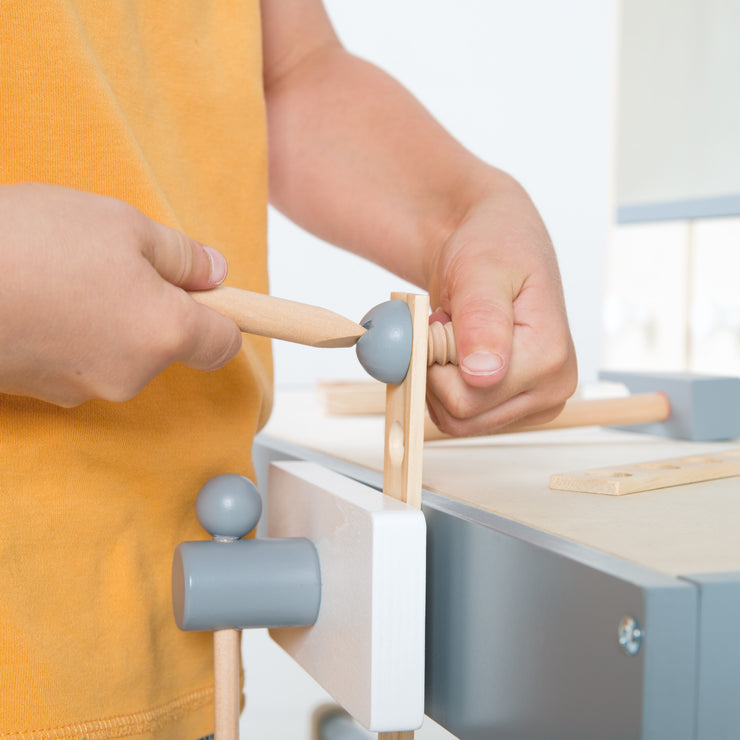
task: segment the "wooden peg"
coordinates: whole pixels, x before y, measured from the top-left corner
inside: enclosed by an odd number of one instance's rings
[[[524,423],[511,425],[493,433],[513,433],[593,426],[617,426],[643,424],[665,421],[671,414],[670,404],[667,397],[661,393],[647,393],[621,397],[603,399],[569,400],[557,417],[548,422],[533,425]],[[450,435],[441,432],[428,417],[425,424],[425,441],[449,439]]]
[[[616,426],[645,424],[664,421],[670,417],[671,409],[669,401],[665,394],[658,392],[603,399],[569,400],[559,415],[549,422],[533,425],[524,423],[512,425],[491,433],[513,433],[590,426]],[[321,383],[320,387],[327,413],[340,415],[379,414],[384,410],[384,392],[382,384],[364,381],[345,383],[333,381]],[[450,435],[441,432],[427,415],[425,420],[424,437],[425,441],[449,439]]]
[[[191,298],[232,319],[243,332],[274,338],[311,346],[328,348],[353,346],[366,331],[361,325],[327,309],[271,296],[224,286],[210,290],[190,292]]]
[[[457,350],[452,322],[444,324],[435,321],[429,326],[428,333],[428,344],[427,365],[430,366],[434,364],[458,364],[458,359]]]
[[[233,629],[216,630],[213,635],[214,655],[214,711],[215,723],[214,740],[239,740],[239,723],[241,692],[240,685],[240,631]]]

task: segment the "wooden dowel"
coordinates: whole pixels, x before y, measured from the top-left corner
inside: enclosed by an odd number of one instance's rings
[[[572,400],[567,402],[562,412],[550,422],[534,425],[513,425],[494,432],[503,434],[591,426],[616,426],[653,423],[665,421],[670,415],[670,403],[664,393],[648,393],[607,399]],[[425,441],[430,441],[451,438],[436,427],[428,417],[425,426]]]
[[[570,400],[558,417],[549,422],[536,425],[527,424],[513,425],[495,433],[508,433],[588,426],[615,426],[652,423],[665,421],[670,415],[670,403],[663,393],[648,393],[606,399]],[[379,383],[361,381],[344,383],[338,382],[327,382],[320,385],[327,413],[354,415],[383,413],[385,404],[385,386]],[[427,418],[425,425],[425,440],[429,441],[448,438]]]
[[[240,686],[240,642],[238,630],[227,629],[214,631],[214,697],[215,729],[214,740],[239,740],[239,722],[241,691]]]
[[[311,346],[328,348],[353,346],[366,331],[361,325],[327,309],[271,296],[224,286],[220,286],[211,290],[190,292],[191,298],[232,319],[243,332],[274,338]]]

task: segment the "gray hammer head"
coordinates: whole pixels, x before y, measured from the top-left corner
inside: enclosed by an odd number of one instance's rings
[[[394,299],[380,304],[371,309],[359,323],[368,330],[359,339],[356,345],[356,353],[363,368],[374,378],[384,383],[396,385],[403,382],[409,367],[413,342],[411,316],[408,306],[403,300]]]
[[[646,373],[615,371],[604,371],[599,374],[600,380],[623,383],[631,393],[663,392],[668,398],[671,409],[670,417],[663,422],[625,427],[619,427],[625,430],[696,441],[718,441],[740,437],[740,378],[682,373]]]

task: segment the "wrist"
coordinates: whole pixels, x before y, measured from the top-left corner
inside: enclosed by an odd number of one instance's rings
[[[506,222],[519,218],[527,212],[537,214],[532,202],[522,185],[512,176],[504,171],[478,161],[474,166],[466,168],[465,176],[456,180],[450,189],[446,207],[438,209],[438,219],[432,232],[427,235],[423,257],[423,281],[419,284],[427,290],[434,299],[439,296],[442,277],[447,271],[452,252],[457,252],[463,243],[493,237],[489,230],[496,230]],[[486,228],[482,231],[469,225],[482,218]]]

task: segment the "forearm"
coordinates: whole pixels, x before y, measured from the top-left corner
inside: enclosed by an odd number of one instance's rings
[[[328,41],[266,84],[270,149],[270,194],[272,202],[294,221],[328,241],[369,258],[418,285],[428,289],[437,250],[464,219],[472,205],[497,192],[505,199],[520,197],[520,188],[505,174],[481,162],[450,136],[402,86],[376,67],[347,53],[337,42]]]

